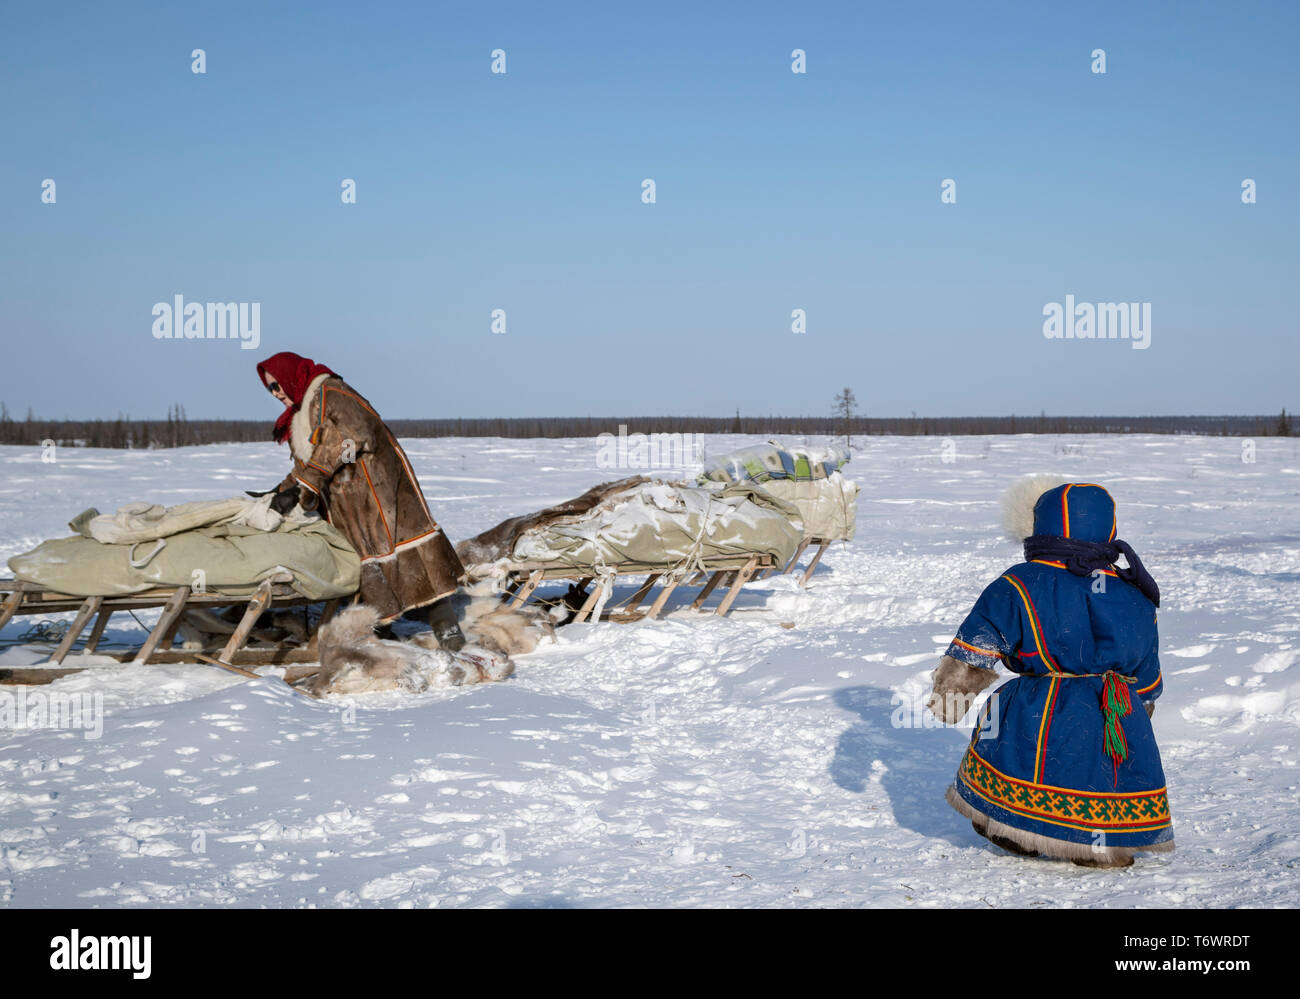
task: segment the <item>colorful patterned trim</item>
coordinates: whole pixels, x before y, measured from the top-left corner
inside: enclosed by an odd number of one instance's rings
[[[1038,821],[1084,831],[1147,832],[1171,826],[1166,788],[1144,792],[1087,792],[1018,780],[1001,773],[979,757],[973,746],[968,748],[958,771],[958,779],[965,788],[981,799],[1008,812]]]

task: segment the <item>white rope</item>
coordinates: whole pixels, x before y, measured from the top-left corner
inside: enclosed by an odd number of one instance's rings
[[[128,555],[128,560],[131,568],[138,569],[146,567],[155,556],[162,551],[166,544],[166,538],[158,538],[153,549],[141,559],[137,559],[135,554],[136,550],[142,542],[137,542],[131,545]]]
[[[599,587],[597,600],[588,619],[593,624],[599,623],[602,614],[609,599],[613,592],[614,584],[617,574],[616,570],[606,566],[597,573],[595,585]]]
[[[700,529],[684,556],[679,562],[668,574],[674,581],[679,581],[687,576],[696,572],[707,572],[701,554],[709,524],[709,517],[713,500],[711,492],[704,490],[705,507],[700,519]]]

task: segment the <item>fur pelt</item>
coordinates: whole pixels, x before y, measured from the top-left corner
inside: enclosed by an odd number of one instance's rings
[[[508,607],[490,585],[479,585],[462,589],[454,599],[459,623],[469,642],[506,656],[525,654],[534,650],[543,638],[548,636],[555,641],[556,618],[548,607],[527,605],[517,608]],[[425,637],[417,634],[416,639]]]
[[[1069,842],[1027,832],[989,818],[971,807],[960,795],[953,785],[946,791],[946,800],[956,811],[970,819],[981,835],[1009,840],[1025,850],[1035,851],[1044,857],[1071,860],[1084,866],[1106,868],[1130,866],[1134,854],[1144,852],[1168,852],[1175,849],[1174,840],[1141,847],[1097,846],[1093,844]]]
[[[457,655],[411,642],[381,639],[373,633],[380,619],[377,610],[363,604],[343,610],[321,626],[319,632],[320,670],[305,679],[301,685],[314,695],[367,693],[397,689],[418,693],[431,688],[463,685],[505,679],[513,672],[513,663],[507,658],[467,646]]]
[[[965,716],[977,696],[997,679],[994,670],[974,667],[945,654],[932,675],[933,689],[927,706],[938,719],[948,724],[956,724]]]
[[[472,593],[463,600],[458,599],[460,623],[468,644],[456,654],[442,650],[431,632],[418,633],[405,641],[381,639],[373,632],[380,619],[377,611],[363,604],[347,608],[322,625],[319,632],[320,670],[301,683],[311,694],[351,694],[400,689],[418,693],[431,688],[500,681],[515,672],[511,656],[531,652],[545,634],[555,635],[551,618],[539,609],[513,610],[501,604],[498,598]]]
[[[588,516],[601,504],[620,493],[651,480],[643,476],[635,476],[596,485],[578,497],[533,513],[509,519],[474,537],[460,542],[456,547],[457,554],[466,566],[483,568],[498,560],[510,557],[518,540],[527,532],[543,526]]]
[[[1001,497],[1002,525],[1009,539],[1018,544],[1034,534],[1034,506],[1043,493],[1069,481],[1058,476],[1044,475],[1030,475],[1013,482]]]

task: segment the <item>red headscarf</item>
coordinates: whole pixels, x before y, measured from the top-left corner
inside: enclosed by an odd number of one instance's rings
[[[273,432],[273,438],[278,442],[285,442],[289,434],[293,415],[299,411],[307,388],[316,377],[322,374],[335,375],[331,369],[293,352],[280,352],[258,364],[256,368],[265,388],[268,374],[276,381],[292,402],[277,419]]]

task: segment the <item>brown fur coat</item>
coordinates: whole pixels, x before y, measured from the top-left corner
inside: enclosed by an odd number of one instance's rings
[[[333,526],[342,532],[361,557],[360,594],[363,602],[377,611],[381,621],[389,622],[409,610],[430,604],[456,590],[464,570],[451,544],[431,514],[409,460],[395,438],[368,402],[338,376],[322,375],[311,381],[299,411],[293,417],[290,435],[295,467],[279,488],[300,485],[304,509],[319,508]]]

